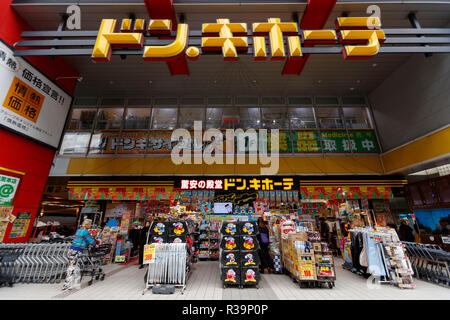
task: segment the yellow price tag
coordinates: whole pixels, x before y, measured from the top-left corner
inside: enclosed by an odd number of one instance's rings
[[[144,246],[143,264],[145,264],[154,263],[155,259],[155,244],[149,244]]]

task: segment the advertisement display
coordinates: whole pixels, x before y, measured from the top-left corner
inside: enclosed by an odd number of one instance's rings
[[[231,203],[219,203],[215,202],[214,205],[213,212],[216,214],[231,214],[233,210],[233,204]]]
[[[10,233],[9,238],[20,238],[25,237],[31,220],[31,213],[23,212],[19,213],[18,213],[11,230]]]
[[[40,72],[23,59],[19,57],[14,57],[12,52],[6,44],[0,43],[0,125],[8,128],[55,148],[58,147],[68,113],[71,105],[72,97],[65,92]]]
[[[11,205],[18,187],[19,185],[20,179],[16,177],[9,176],[0,174],[0,205],[6,206],[10,206]]]
[[[0,206],[0,242],[2,242],[9,222],[10,222],[10,219],[9,218],[13,210],[13,207],[11,206]]]

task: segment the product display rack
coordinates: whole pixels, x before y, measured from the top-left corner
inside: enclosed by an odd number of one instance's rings
[[[212,228],[209,223],[205,222],[200,226],[199,247],[199,251],[198,258],[201,260],[219,260],[219,240],[220,242],[219,230]]]

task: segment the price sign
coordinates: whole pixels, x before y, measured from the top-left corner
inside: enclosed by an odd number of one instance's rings
[[[155,262],[155,244],[151,244],[149,245],[145,245],[144,247],[143,264],[150,264]]]

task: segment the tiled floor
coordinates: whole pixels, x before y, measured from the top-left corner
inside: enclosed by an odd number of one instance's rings
[[[377,288],[370,288],[365,279],[340,267],[341,261],[337,259],[336,264],[337,281],[334,289],[302,289],[286,275],[267,274],[262,276],[259,289],[253,288],[240,289],[236,288],[223,288],[219,279],[219,263],[210,261],[197,263],[194,267],[183,295],[178,288],[174,295],[154,295],[150,290],[143,295],[145,269],[139,269],[134,263],[126,266],[112,265],[106,266],[105,271],[107,275],[105,281],[98,281],[89,287],[84,280],[81,289],[66,293],[61,292],[62,284],[17,284],[12,288],[0,287],[0,300],[15,299],[44,299],[85,300],[90,299],[107,300],[111,299],[130,300],[158,300],[162,299],[195,300],[213,299],[250,300],[272,299],[293,300],[327,300],[343,299],[348,300],[361,299],[365,300],[382,299],[392,300],[407,299],[419,300],[436,299],[450,300],[450,289],[415,279],[416,288],[403,290],[390,285],[382,285]]]

